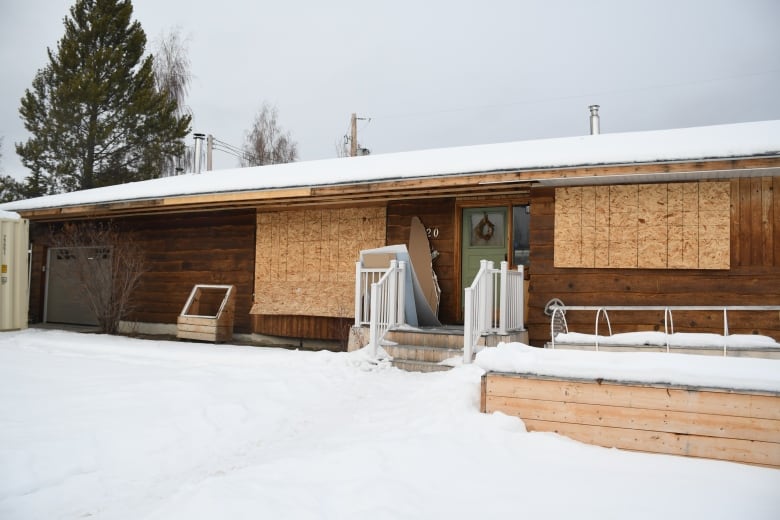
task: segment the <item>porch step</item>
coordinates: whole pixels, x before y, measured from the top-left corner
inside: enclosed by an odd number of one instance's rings
[[[440,328],[410,329],[391,329],[385,336],[385,340],[402,345],[412,345],[450,349],[463,349],[463,329],[455,327],[442,327]]]
[[[440,365],[439,362],[455,357],[462,358],[463,354],[463,327],[451,326],[453,327],[417,328],[405,328],[390,330],[386,335],[382,346],[387,353],[393,357],[393,365],[403,370],[421,372],[444,371],[448,370],[452,367],[445,365]]]
[[[452,367],[431,362],[419,361],[414,361],[398,359],[394,359],[392,363],[395,367],[406,371],[415,372],[434,372],[450,370]]]
[[[383,348],[394,360],[415,361],[437,363],[453,357],[462,357],[463,353],[462,349],[436,347],[419,345],[390,345],[384,344]]]

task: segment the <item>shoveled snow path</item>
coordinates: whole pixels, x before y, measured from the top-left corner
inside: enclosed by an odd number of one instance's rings
[[[469,366],[438,374],[415,374],[369,363],[361,353],[339,354],[140,340],[32,330],[0,334],[0,518],[212,519],[217,518],[470,518],[503,515],[555,518],[776,518],[780,507],[780,471],[728,463],[625,452],[588,446],[551,434],[527,434],[519,419],[478,413],[480,368]]]

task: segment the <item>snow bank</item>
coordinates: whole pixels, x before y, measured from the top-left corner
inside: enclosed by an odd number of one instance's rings
[[[485,348],[477,354],[475,364],[486,370],[491,371],[589,379],[599,379],[656,384],[667,384],[748,390],[780,392],[780,360],[766,359],[687,355],[649,352],[611,352],[541,349],[518,343],[505,343],[493,348]]]
[[[702,333],[674,333],[667,336],[664,332],[652,331],[640,332],[618,333],[609,336],[593,335],[573,332],[567,333],[560,333],[555,336],[556,343],[584,345],[594,345],[598,339],[598,345],[633,345],[666,346],[667,337],[671,347],[702,347],[709,348],[716,347],[721,348],[725,345],[729,349],[739,349],[750,348],[754,349],[769,348],[780,348],[780,344],[770,337],[761,335],[739,334],[724,336],[718,334]]]
[[[406,373],[371,358],[366,350],[353,353],[303,352],[266,348],[154,341],[31,329],[0,333],[0,519],[203,520],[228,519],[413,519],[536,518],[729,519],[734,518],[777,519],[780,471],[723,462],[626,452],[581,444],[553,434],[527,433],[521,420],[499,414],[479,414],[481,368],[470,365],[434,374]]]
[[[638,163],[757,156],[780,153],[780,120],[657,131],[603,134],[440,149],[303,162],[207,172],[198,175],[190,174],[99,188],[8,203],[0,207],[11,210],[43,208],[210,193],[221,193],[341,184],[510,170],[556,168],[609,164]]]

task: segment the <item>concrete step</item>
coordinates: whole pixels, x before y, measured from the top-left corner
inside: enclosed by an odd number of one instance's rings
[[[419,361],[436,363],[454,357],[462,357],[463,353],[463,349],[437,347],[414,345],[388,345],[384,344],[383,348],[394,360]]]
[[[406,371],[415,372],[434,372],[450,370],[452,367],[431,362],[394,359],[392,363],[395,367]]]

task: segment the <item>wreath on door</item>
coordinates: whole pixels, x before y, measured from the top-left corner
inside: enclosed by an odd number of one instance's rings
[[[485,241],[489,241],[492,237],[494,233],[495,229],[495,225],[489,220],[487,213],[484,213],[482,218],[474,228],[475,233],[478,238]]]

